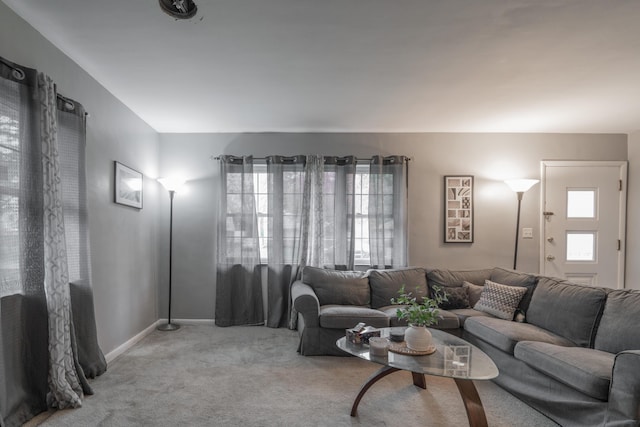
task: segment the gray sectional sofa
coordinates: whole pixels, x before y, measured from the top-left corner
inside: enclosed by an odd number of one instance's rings
[[[298,351],[304,355],[344,355],[335,345],[335,341],[358,322],[377,327],[402,325],[395,315],[396,307],[389,303],[403,284],[417,295],[426,294],[434,284],[452,294],[466,296],[468,307],[440,310],[440,321],[434,327],[463,337],[486,352],[498,366],[500,373],[495,382],[558,423],[567,426],[640,426],[640,292],[582,286],[559,279],[544,277],[497,268],[468,271],[413,268],[399,270],[339,271],[305,267],[301,279],[292,285],[293,306],[300,338]],[[482,294],[486,281],[527,288],[512,320],[499,318],[473,308]]]

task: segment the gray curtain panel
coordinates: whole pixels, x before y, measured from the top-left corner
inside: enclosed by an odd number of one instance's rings
[[[104,372],[106,364],[95,338],[95,321],[91,315],[92,327],[81,329],[92,331],[93,337],[75,336],[70,310],[69,281],[70,276],[90,281],[86,202],[86,190],[84,182],[84,111],[80,105],[70,100],[62,102],[51,79],[42,74],[0,58],[0,244],[0,391],[0,424],[9,426],[20,425],[47,407],[47,396],[52,407],[79,406],[81,395],[90,391],[74,350],[78,344],[85,346],[88,341],[96,343],[91,355],[100,355],[101,362],[84,361],[94,366],[96,374]],[[75,119],[71,121],[64,119],[70,109]]]
[[[219,326],[248,325],[264,325],[264,313],[262,299],[262,281],[258,227],[258,218],[255,202],[253,167],[253,157],[221,156],[219,160],[220,168],[220,196],[218,228],[215,323]]]

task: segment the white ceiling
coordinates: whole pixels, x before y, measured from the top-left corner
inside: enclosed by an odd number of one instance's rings
[[[2,0],[159,132],[318,131],[427,132],[541,132],[628,133],[640,129],[640,0],[195,0],[199,10],[193,21],[176,21],[162,12],[156,0]]]

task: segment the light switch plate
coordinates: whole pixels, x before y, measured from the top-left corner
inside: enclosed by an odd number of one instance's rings
[[[522,231],[522,238],[525,239],[532,239],[533,237],[533,229],[531,228],[523,228]]]

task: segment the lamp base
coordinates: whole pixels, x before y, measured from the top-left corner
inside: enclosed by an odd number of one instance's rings
[[[173,323],[166,323],[158,326],[157,325],[157,330],[162,331],[174,331],[179,329],[180,327],[180,325]]]

